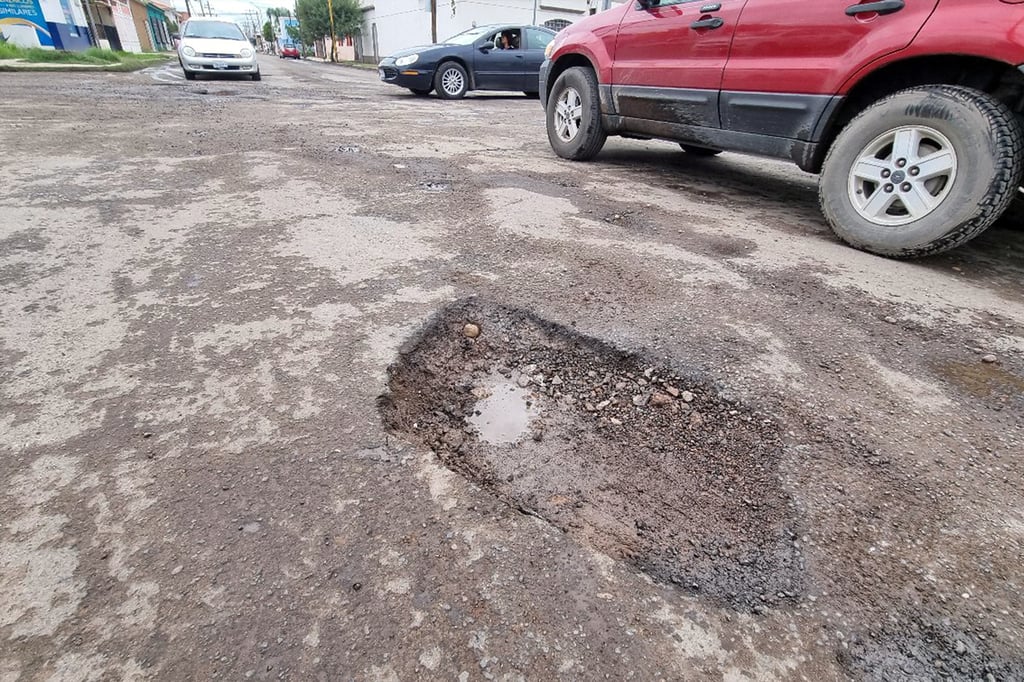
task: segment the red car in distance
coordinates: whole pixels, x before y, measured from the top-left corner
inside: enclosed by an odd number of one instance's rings
[[[297,45],[293,44],[286,44],[281,47],[279,55],[280,58],[288,58],[301,59],[301,54]]]

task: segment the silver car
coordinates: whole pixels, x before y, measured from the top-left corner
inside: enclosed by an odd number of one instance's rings
[[[252,80],[260,80],[261,76],[254,49],[238,25],[232,22],[220,18],[190,18],[183,27],[177,53],[186,79],[194,80],[199,73],[244,74],[249,75]]]

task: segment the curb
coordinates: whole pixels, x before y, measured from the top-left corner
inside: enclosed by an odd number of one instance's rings
[[[94,64],[54,63],[26,62],[19,60],[0,60],[0,72],[59,72],[63,73],[76,72],[132,72],[166,63],[169,59],[149,60],[141,62],[121,63],[100,65]]]
[[[337,66],[360,70],[371,70],[376,71],[378,65],[360,62],[331,62],[327,59],[314,57],[303,57],[303,60],[324,64]]]

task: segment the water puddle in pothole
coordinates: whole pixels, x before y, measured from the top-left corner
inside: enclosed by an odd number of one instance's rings
[[[532,422],[539,412],[530,391],[498,374],[491,377],[481,385],[473,389],[473,394],[479,398],[471,414],[466,417],[467,424],[474,429],[479,440],[493,445],[514,444],[521,441],[530,435]]]
[[[948,361],[933,365],[941,376],[976,397],[987,398],[1001,394],[1009,396],[1019,395],[1024,392],[1024,378],[1016,375],[997,364],[992,363]]]

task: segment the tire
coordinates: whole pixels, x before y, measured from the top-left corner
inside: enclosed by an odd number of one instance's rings
[[[438,96],[443,99],[460,99],[464,97],[469,88],[469,79],[465,68],[459,63],[452,61],[445,61],[437,68],[434,78],[434,88]]]
[[[572,67],[563,72],[556,80],[547,101],[546,124],[549,142],[557,155],[570,160],[589,160],[598,154],[604,145],[607,137],[601,122],[597,77],[592,69],[585,67]]]
[[[432,92],[433,88],[419,89],[421,88],[409,88],[410,91],[415,95],[419,97],[423,97],[428,96]]]
[[[251,75],[251,80],[254,81],[261,81],[262,77],[261,78],[261,73],[262,72],[258,71],[257,72]]]
[[[722,153],[722,150],[692,145],[684,143],[680,143],[680,146],[687,154],[700,157],[711,157],[716,156]]]
[[[185,79],[188,80],[195,80],[197,75],[195,72],[193,72],[183,69]]]
[[[993,224],[1007,209],[1019,190],[1024,162],[1024,129],[1007,107],[985,93],[965,87],[940,85],[911,88],[897,93],[870,106],[850,122],[838,135],[827,155],[819,182],[819,201],[826,219],[839,239],[859,249],[894,258],[913,258],[946,251],[969,241]],[[924,158],[928,164],[927,179],[919,180]]]

